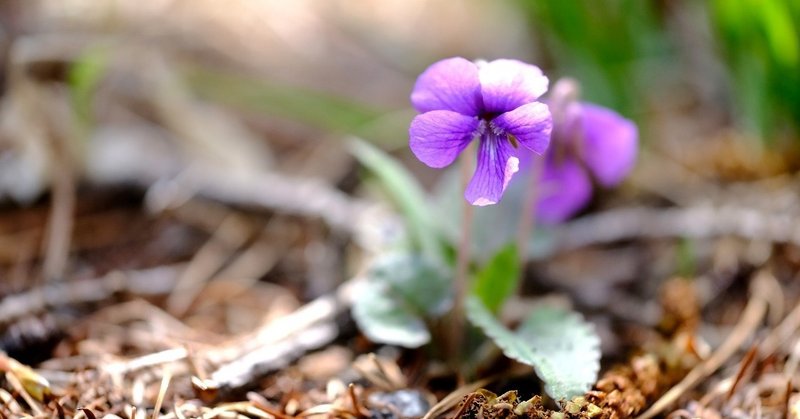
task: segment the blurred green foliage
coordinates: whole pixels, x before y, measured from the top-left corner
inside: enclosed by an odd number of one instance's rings
[[[554,66],[557,74],[573,76],[582,82],[584,98],[616,109],[629,116],[639,117],[641,107],[653,92],[660,78],[674,77],[682,69],[675,65],[689,52],[679,48],[704,48],[696,43],[678,44],[679,35],[669,31],[680,30],[681,26],[668,23],[677,16],[701,12],[708,16],[707,22],[715,36],[708,51],[727,73],[721,75],[729,81],[725,86],[732,103],[715,104],[731,110],[736,124],[750,134],[761,138],[765,145],[781,145],[780,138],[797,138],[800,131],[800,0],[688,0],[668,2],[627,0],[595,1],[591,0],[551,1],[518,0],[518,4],[528,17],[529,25],[542,44],[544,59]],[[724,85],[722,81],[709,74],[704,82]]]
[[[243,77],[237,75],[195,68],[187,72],[186,76],[193,89],[202,97],[237,107],[244,110],[281,117],[297,121],[338,134],[353,134],[389,148],[395,148],[406,145],[408,124],[414,114],[411,109],[400,110],[382,109],[370,104],[356,102],[349,98],[328,93],[300,87]]]
[[[380,149],[363,140],[352,138],[348,144],[351,152],[371,173],[375,175],[390,197],[392,201],[405,216],[407,226],[416,246],[425,256],[438,263],[443,261],[444,257],[439,241],[435,219],[428,204],[429,200],[424,190],[413,175],[398,161]]]
[[[107,50],[101,47],[92,47],[85,50],[71,65],[68,72],[68,82],[73,109],[76,118],[83,135],[94,124],[93,115],[93,102],[95,90],[102,79],[105,76],[108,62],[108,54]]]
[[[777,145],[778,138],[792,135],[796,138],[800,128],[800,2],[795,0],[712,0],[710,4],[712,25],[731,74],[732,88],[738,105],[737,118],[746,130],[763,138],[768,145]]]
[[[800,139],[800,0],[682,0],[668,1],[612,0],[517,0],[516,4],[527,18],[528,27],[540,48],[539,64],[548,69],[550,77],[571,76],[582,82],[584,99],[612,108],[633,119],[646,131],[649,111],[662,111],[663,97],[681,79],[690,90],[699,82],[710,86],[711,95],[700,98],[700,105],[729,111],[735,125],[747,133],[764,140],[763,145],[783,146],[787,138]],[[210,71],[191,71],[188,78],[200,95],[251,110],[296,120],[337,134],[354,134],[388,148],[405,147],[407,124],[414,114],[411,109],[384,109],[341,96],[262,80],[258,81]],[[718,66],[695,68],[690,61],[699,55]],[[91,84],[91,62],[83,66],[83,89]],[[85,108],[85,99],[77,96],[78,109]],[[688,74],[697,69],[703,74]],[[696,119],[707,115],[698,113]]]
[[[656,2],[632,0],[595,1],[591,0],[547,1],[520,0],[520,5],[529,18],[530,27],[542,42],[547,60],[551,61],[561,75],[574,77],[582,82],[584,98],[616,109],[629,116],[636,114],[637,105],[641,105],[643,88],[654,77],[649,72],[653,60],[667,60],[669,46],[655,9]]]
[[[219,101],[270,114],[298,120],[336,132],[348,132],[378,117],[380,112],[368,106],[354,102],[345,98],[307,89],[259,80],[249,79],[219,72],[197,70],[188,74],[191,85],[197,89],[202,96],[206,96]]]

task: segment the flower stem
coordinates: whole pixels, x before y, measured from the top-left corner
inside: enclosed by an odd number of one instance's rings
[[[534,154],[532,160],[525,191],[527,192],[523,199],[522,209],[520,215],[517,243],[518,256],[519,262],[523,267],[528,259],[527,254],[529,242],[535,227],[536,212],[540,191],[540,180],[542,175],[544,162],[541,156]],[[517,286],[517,294],[523,285],[520,279]],[[524,269],[520,270],[524,275]]]
[[[466,201],[462,200],[461,235],[457,250],[457,257],[454,284],[454,302],[452,314],[452,323],[450,343],[450,358],[455,366],[454,370],[458,371],[462,358],[463,344],[465,337],[465,320],[464,305],[467,292],[472,233],[473,206]],[[462,155],[460,168],[462,191],[466,188],[472,174],[474,147],[472,144]]]

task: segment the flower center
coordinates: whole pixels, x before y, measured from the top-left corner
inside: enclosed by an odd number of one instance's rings
[[[497,115],[491,116],[488,114],[483,114],[479,117],[481,121],[479,125],[478,131],[481,137],[485,137],[489,136],[494,137],[498,141],[504,138],[511,144],[514,149],[519,148],[519,140],[514,136],[505,132],[502,128],[492,122],[492,119]]]
[[[478,116],[478,118],[484,121],[491,121],[495,118],[502,114],[499,112],[494,112],[482,111]]]

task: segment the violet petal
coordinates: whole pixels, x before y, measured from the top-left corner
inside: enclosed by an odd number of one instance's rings
[[[549,158],[543,170],[539,184],[539,197],[536,212],[536,219],[543,224],[554,224],[566,220],[585,206],[591,198],[592,192],[591,182],[585,170],[574,159],[566,159],[557,164]]]
[[[629,173],[635,164],[638,150],[638,129],[633,122],[606,108],[592,104],[582,103],[581,123],[584,134],[584,140],[582,152],[583,159],[588,168],[593,172],[598,182],[602,185],[608,187],[619,184]]]
[[[481,138],[478,153],[476,170],[465,191],[465,197],[471,205],[482,206],[491,205],[499,202],[511,178],[519,169],[519,160],[516,155],[516,151],[506,139],[498,137],[492,133],[487,133]]]
[[[455,57],[436,62],[429,67],[418,77],[411,95],[411,101],[414,107],[421,113],[437,110],[448,110],[471,116],[477,116],[481,108],[480,84],[477,65],[463,58]]]
[[[500,59],[479,65],[479,74],[482,98],[485,111],[494,113],[511,111],[521,106],[535,101],[548,90],[548,79],[537,66],[524,63],[516,60]]]
[[[466,116],[456,112],[444,110],[437,110],[428,112],[417,116],[412,120],[409,130],[409,144],[412,151],[417,158],[430,167],[439,168],[450,165],[473,138],[480,122],[474,117]]]
[[[493,124],[502,129],[505,133],[513,135],[520,144],[540,155],[545,152],[550,142],[552,127],[552,117],[547,105],[540,102],[532,102],[500,115],[492,121]]]

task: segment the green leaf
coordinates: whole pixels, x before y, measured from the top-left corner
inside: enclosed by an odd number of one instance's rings
[[[350,149],[359,162],[376,175],[391,197],[395,204],[404,214],[408,223],[411,234],[422,251],[427,255],[438,260],[442,260],[441,250],[436,233],[437,229],[430,209],[428,205],[428,198],[414,176],[396,160],[378,148],[364,141],[353,138],[350,142]]]
[[[506,356],[525,364],[533,366],[538,376],[545,384],[545,389],[550,396],[557,400],[565,400],[584,394],[596,380],[599,371],[600,341],[592,326],[578,314],[558,307],[541,307],[534,310],[515,333],[502,325],[476,296],[470,296],[466,303],[467,316],[471,323],[478,327],[498,345]]]
[[[511,243],[502,248],[483,268],[477,275],[473,288],[473,294],[480,298],[484,305],[493,313],[497,313],[506,299],[516,290],[521,272],[517,248],[515,244]]]
[[[372,122],[384,115],[385,111],[377,110],[372,106],[355,102],[346,97],[333,95],[301,87],[247,78],[232,74],[199,68],[190,68],[186,74],[189,83],[201,96],[245,109],[297,120],[329,130],[340,132],[350,132],[359,127]]]
[[[70,67],[68,74],[68,82],[70,90],[73,108],[80,124],[84,127],[88,127],[92,125],[92,106],[95,89],[106,73],[108,62],[108,53],[106,49],[99,47],[89,48],[80,55]]]
[[[426,327],[425,319],[438,317],[446,312],[452,304],[450,285],[450,278],[447,271],[431,259],[423,255],[404,253],[391,253],[379,257],[367,272],[367,281],[354,303],[352,311],[354,319],[361,330],[371,341],[412,348],[420,346],[430,341],[430,335]]]
[[[406,308],[401,301],[393,297],[386,284],[374,283],[367,283],[359,294],[358,298],[353,305],[352,314],[360,330],[373,342],[395,345],[411,348],[422,346],[430,341],[431,336],[422,318]]]
[[[416,113],[412,108],[393,109],[372,103],[355,101],[350,97],[297,85],[292,85],[273,80],[256,79],[212,69],[188,66],[184,68],[184,74],[191,89],[202,98],[215,102],[220,102],[241,110],[292,120],[330,132],[342,134],[353,134],[373,141],[389,147],[407,146],[407,139],[396,134],[408,129],[408,124]]]

